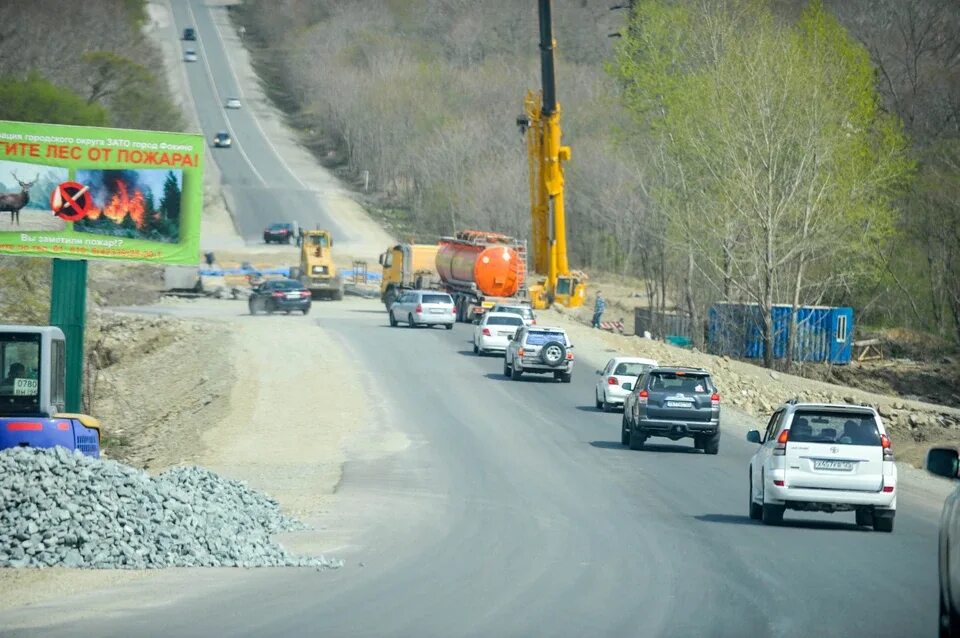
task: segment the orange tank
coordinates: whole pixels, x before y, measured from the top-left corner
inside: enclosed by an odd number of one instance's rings
[[[490,239],[510,239],[503,236],[491,236],[473,237],[469,239],[442,239],[436,259],[437,272],[444,282],[455,287],[461,287],[475,285],[478,291],[487,296],[508,297],[515,295],[523,284],[524,262],[516,247],[505,241],[490,241]]]

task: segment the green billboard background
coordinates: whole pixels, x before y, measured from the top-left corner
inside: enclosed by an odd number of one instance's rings
[[[204,137],[192,134],[0,121],[0,254],[78,259],[126,260],[175,264],[197,264],[199,257],[199,240],[202,203]]]

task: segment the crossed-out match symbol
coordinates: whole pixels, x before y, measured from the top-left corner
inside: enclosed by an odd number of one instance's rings
[[[51,207],[53,214],[67,221],[77,221],[86,215],[91,206],[91,199],[88,193],[89,187],[76,182],[63,182],[53,192],[51,196]]]

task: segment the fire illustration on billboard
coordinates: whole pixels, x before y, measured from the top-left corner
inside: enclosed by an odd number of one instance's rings
[[[182,170],[77,170],[76,181],[88,187],[92,197],[92,204],[82,219],[75,221],[73,227],[75,231],[128,238],[177,243],[180,236],[180,219],[183,178]]]

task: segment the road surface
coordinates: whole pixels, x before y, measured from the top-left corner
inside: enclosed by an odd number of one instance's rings
[[[921,636],[934,631],[936,615],[936,508],[903,497],[892,536],[855,528],[852,513],[831,516],[788,513],[785,527],[765,527],[747,519],[747,461],[754,448],[743,440],[742,418],[729,408],[724,413],[725,434],[718,457],[693,452],[688,442],[650,446],[648,451],[632,452],[619,445],[619,415],[597,412],[592,403],[595,361],[580,360],[571,385],[530,377],[514,383],[501,375],[502,359],[472,355],[469,325],[454,330],[389,328],[379,303],[349,299],[342,303],[317,304],[309,317],[235,317],[240,320],[274,321],[281,333],[286,321],[312,322],[337,336],[365,375],[365,385],[378,417],[365,433],[369,437],[399,429],[411,443],[403,452],[369,462],[352,453],[325,525],[339,529],[337,555],[347,563],[338,571],[275,570],[184,572],[167,578],[190,594],[169,604],[130,587],[120,612],[12,634],[28,636],[532,636]],[[41,610],[50,619],[58,617],[57,605]]]

